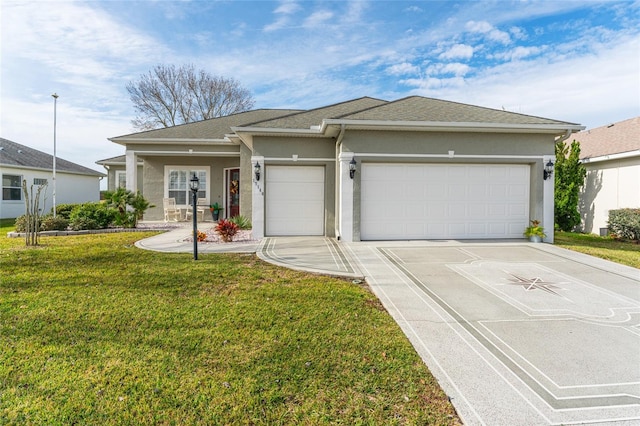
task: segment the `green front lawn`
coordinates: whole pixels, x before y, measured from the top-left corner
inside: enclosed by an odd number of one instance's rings
[[[554,244],[561,247],[575,251],[587,254],[636,268],[640,268],[640,244],[629,241],[621,241],[613,239],[609,237],[600,237],[593,234],[585,234],[561,232],[556,232]]]
[[[346,281],[293,271],[267,264],[250,255],[202,255],[197,263],[187,254],[164,254],[138,250],[133,241],[153,234],[129,233],[42,238],[42,247],[25,248],[23,239],[6,239],[7,226],[0,229],[0,424],[459,424],[451,404],[400,329],[368,289]]]

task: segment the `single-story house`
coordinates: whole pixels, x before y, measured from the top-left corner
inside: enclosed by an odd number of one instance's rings
[[[193,123],[110,138],[125,147],[126,186],[130,189],[136,189],[142,179],[143,195],[157,207],[144,214],[146,219],[163,219],[162,198],[175,198],[179,206],[189,202],[189,177],[196,173],[201,183],[198,197],[224,205],[224,216],[244,215],[252,220],[254,237],[296,235],[324,235],[346,241],[375,240],[520,238],[530,219],[539,219],[547,229],[553,229],[554,179],[544,179],[543,167],[554,160],[554,142],[584,128],[578,124],[418,96],[392,101],[364,97],[311,110],[259,109]],[[549,231],[546,241],[553,242],[553,233]],[[141,175],[138,166],[141,160],[143,164]]]
[[[582,189],[579,205],[582,221],[582,228],[583,232],[606,235],[607,231],[608,214],[610,210],[623,208],[640,208],[640,116],[630,119],[585,131],[577,132],[572,139],[580,142],[581,152],[581,160],[587,171],[585,183]]]
[[[41,194],[40,205],[42,213],[49,213],[53,207],[53,156],[21,144],[0,137],[0,173],[2,177],[2,198],[0,202],[0,218],[14,218],[25,214],[25,203],[22,188],[22,182],[26,179],[28,189],[33,185],[47,184],[46,190]],[[100,181],[105,175],[99,172],[63,159],[56,156],[56,178],[55,191],[56,205],[71,203],[82,203],[100,200]]]

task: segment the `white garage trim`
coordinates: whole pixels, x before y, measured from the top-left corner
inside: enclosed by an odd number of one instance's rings
[[[530,165],[474,164],[363,163],[361,183],[361,240],[426,239],[522,238],[522,233],[529,220]]]
[[[325,179],[324,166],[293,166],[267,165],[265,172],[265,220],[266,224],[265,231],[266,236],[324,235],[325,199],[324,193]]]

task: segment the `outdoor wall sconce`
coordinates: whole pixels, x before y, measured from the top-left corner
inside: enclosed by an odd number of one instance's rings
[[[357,164],[355,158],[352,158],[349,164],[349,175],[351,179],[353,179],[356,171],[356,166]]]
[[[195,173],[194,173],[192,178],[190,180],[190,189],[192,192],[192,205],[193,227],[193,256],[194,260],[198,260],[198,251],[197,244],[198,240],[197,229],[197,202],[199,186],[199,180]]]
[[[543,173],[543,179],[546,180],[551,178],[553,174],[553,172],[554,164],[550,159],[546,165],[545,165]]]
[[[256,181],[260,181],[261,167],[258,161],[255,165],[254,168],[254,173]]]

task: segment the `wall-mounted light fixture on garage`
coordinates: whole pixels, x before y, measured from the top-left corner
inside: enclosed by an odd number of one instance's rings
[[[550,159],[546,164],[544,168],[543,175],[543,179],[546,180],[551,178],[553,174],[554,164]]]
[[[254,173],[256,181],[258,181],[260,180],[261,168],[259,161],[258,163],[257,161],[254,167]]]
[[[349,174],[351,179],[353,179],[356,171],[356,163],[357,165],[355,158],[353,157],[350,162],[349,165]]]

